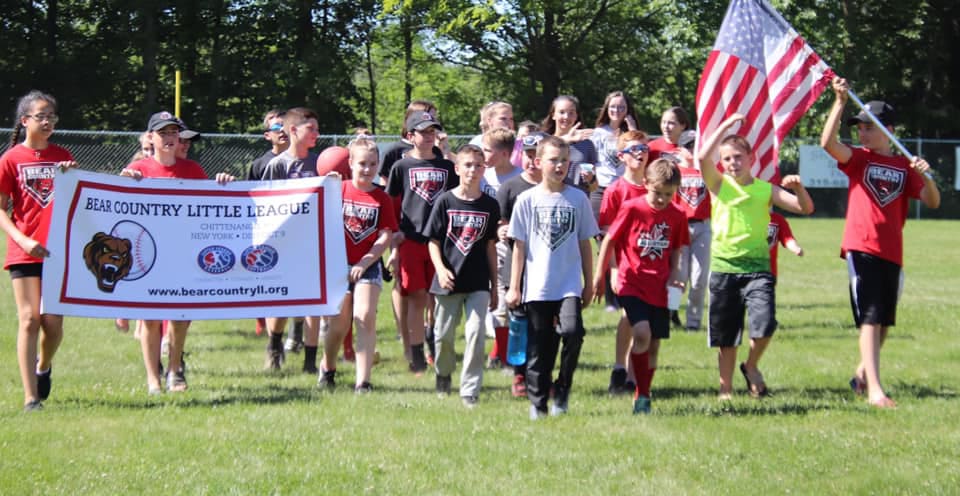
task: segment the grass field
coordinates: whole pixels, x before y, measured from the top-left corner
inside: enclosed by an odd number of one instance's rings
[[[479,408],[466,411],[455,394],[442,400],[433,395],[433,377],[414,378],[407,373],[388,308],[381,303],[380,344],[384,360],[374,371],[375,394],[358,397],[352,393],[353,366],[344,363],[337,392],[318,392],[315,377],[299,374],[301,356],[290,356],[282,375],[261,371],[264,340],[253,333],[252,321],[196,321],[187,342],[189,392],[148,398],[138,343],[105,320],[66,318],[66,338],[56,360],[53,393],[43,412],[24,415],[15,351],[16,319],[8,275],[0,277],[0,494],[686,494],[955,494],[960,492],[960,417],[957,281],[960,270],[960,252],[955,247],[957,221],[910,221],[906,228],[906,283],[896,326],[882,354],[882,376],[899,409],[877,412],[846,387],[858,355],[846,291],[846,266],[837,256],[842,220],[791,220],[807,255],[799,259],[781,248],[778,317],[782,325],[761,365],[774,397],[760,401],[748,398],[738,375],[738,398],[725,405],[716,401],[716,354],[705,346],[705,333],[676,333],[663,347],[654,386],[653,415],[631,416],[631,398],[606,395],[616,317],[593,305],[584,316],[588,332],[567,416],[530,422],[527,401],[510,397],[508,374],[488,372]]]

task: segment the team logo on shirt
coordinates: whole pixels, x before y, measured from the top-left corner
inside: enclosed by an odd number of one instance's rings
[[[27,193],[31,197],[36,201],[44,208],[48,206],[52,201],[54,194],[54,180],[57,169],[55,165],[49,162],[32,164],[26,164],[21,167],[21,179],[23,188]]]
[[[482,212],[455,210],[447,211],[448,221],[447,238],[454,243],[457,248],[464,256],[468,255],[474,244],[483,238],[485,234],[489,216],[489,214]]]
[[[576,230],[576,212],[573,207],[563,206],[551,206],[549,207],[535,207],[534,211],[535,221],[535,231],[539,238],[547,244],[552,251],[565,242]]]
[[[707,191],[702,177],[692,176],[682,178],[678,193],[681,199],[687,204],[695,208],[703,201],[706,196]]]
[[[442,168],[428,167],[414,167],[409,170],[409,181],[411,190],[432,205],[435,200],[444,190],[447,179],[448,171]]]
[[[906,172],[900,169],[879,164],[871,163],[866,168],[864,174],[864,183],[879,205],[879,206],[884,207],[898,198],[902,192],[904,188],[906,180]]]
[[[380,209],[378,204],[372,204],[357,202],[350,200],[344,200],[342,209],[344,226],[345,231],[355,245],[360,243],[376,231],[379,223],[379,215]]]
[[[664,222],[656,223],[649,231],[644,231],[640,233],[637,241],[637,245],[641,250],[640,257],[649,257],[652,261],[663,257],[664,251],[668,249],[670,245],[670,230],[668,224]]]
[[[767,227],[767,240],[769,249],[773,249],[777,242],[779,229],[779,225],[776,223],[770,222]]]

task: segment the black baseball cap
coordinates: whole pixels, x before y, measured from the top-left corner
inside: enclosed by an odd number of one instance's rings
[[[443,130],[442,126],[430,112],[416,112],[409,117],[406,121],[405,126],[408,132],[421,131],[431,127],[435,127],[439,130]]]
[[[200,138],[200,133],[196,131],[189,129],[182,119],[175,118],[179,123],[180,129],[179,138],[189,140],[196,140]]]
[[[878,120],[886,126],[891,126],[896,124],[896,115],[892,106],[882,101],[870,101],[865,104],[865,108],[869,110]],[[868,123],[872,122],[868,116],[865,110],[861,110],[857,115],[847,120],[847,125],[854,126],[860,123]]]
[[[181,121],[168,111],[162,111],[151,115],[148,124],[147,131],[155,131],[170,125],[175,125],[182,130],[184,127]]]

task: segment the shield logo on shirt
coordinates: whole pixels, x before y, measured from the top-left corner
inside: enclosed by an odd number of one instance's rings
[[[21,179],[25,192],[44,208],[48,206],[52,201],[54,194],[54,180],[56,172],[56,166],[48,162],[43,163],[31,164],[24,164],[21,169]]]
[[[701,177],[691,176],[682,178],[680,187],[678,193],[682,201],[694,208],[698,206],[704,199],[706,195],[706,189],[704,181]]]
[[[866,168],[864,174],[864,183],[880,207],[884,207],[898,198],[902,192],[904,188],[906,180],[906,171],[888,166],[879,164],[871,163]]]
[[[575,210],[573,207],[560,206],[551,206],[549,207],[535,207],[536,227],[535,227],[538,237],[548,245],[551,251],[555,250],[576,231]]]
[[[767,240],[769,249],[773,249],[777,242],[778,237],[779,225],[772,222],[767,225]]]
[[[464,256],[468,255],[474,244],[484,237],[489,216],[487,213],[470,211],[451,210],[447,212],[448,218],[448,223],[447,238],[454,243],[457,248]]]
[[[358,244],[367,238],[377,230],[379,215],[379,205],[356,202],[349,200],[344,200],[342,210],[343,214],[344,228],[346,232],[354,244]]]
[[[409,182],[411,190],[432,205],[435,200],[444,190],[446,183],[448,173],[446,169],[431,167],[414,167],[409,170]]]

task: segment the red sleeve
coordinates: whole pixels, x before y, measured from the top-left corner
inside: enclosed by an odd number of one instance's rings
[[[611,225],[617,213],[615,204],[616,200],[615,196],[618,189],[616,186],[616,181],[610,187],[605,190],[601,200],[601,204],[598,216],[598,226],[601,228]]]
[[[17,186],[16,177],[16,168],[14,162],[9,158],[10,150],[0,158],[0,193],[2,193],[12,197]]]
[[[919,199],[921,192],[925,184],[921,175],[910,167],[907,174],[906,193],[909,198]]]
[[[860,173],[866,164],[866,159],[865,161],[866,152],[862,149],[857,147],[853,147],[843,144],[851,150],[851,158],[845,163],[838,163],[838,169],[849,177],[852,177]]]
[[[618,210],[607,231],[607,236],[611,237],[611,242],[615,244],[629,231],[629,221],[638,214],[635,210],[632,205],[622,205],[620,209]]]

